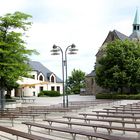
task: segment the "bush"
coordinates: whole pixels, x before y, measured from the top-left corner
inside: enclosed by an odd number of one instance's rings
[[[51,97],[55,97],[60,96],[60,92],[56,91],[41,91],[38,95],[38,97],[48,96]]]
[[[100,94],[96,94],[96,99],[120,99],[133,100],[140,100],[140,94],[127,94],[113,93],[98,93]]]

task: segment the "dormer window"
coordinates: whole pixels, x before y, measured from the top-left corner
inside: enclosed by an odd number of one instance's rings
[[[43,81],[43,76],[41,74],[39,77],[40,82],[41,81]]]
[[[51,76],[51,82],[55,83],[54,82],[54,76]]]

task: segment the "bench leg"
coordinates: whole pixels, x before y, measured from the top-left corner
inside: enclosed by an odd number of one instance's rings
[[[12,127],[14,126],[14,119],[13,118],[9,118],[11,119]]]
[[[68,127],[72,129],[72,124],[68,124]]]
[[[95,132],[97,132],[97,127],[94,127],[93,125],[94,131]]]
[[[52,121],[48,121],[49,125],[52,126]]]
[[[18,140],[18,136],[16,136],[16,140]]]
[[[88,140],[92,140],[92,136],[87,136],[88,138]]]
[[[76,134],[74,133],[72,133],[72,136],[73,140],[76,140]]]
[[[109,126],[112,126],[112,122],[109,122]]]
[[[31,134],[31,125],[27,125],[28,129],[28,133]]]
[[[138,132],[138,139],[140,139],[140,132]]]
[[[109,129],[107,129],[109,136],[112,132],[112,129],[107,128]]]

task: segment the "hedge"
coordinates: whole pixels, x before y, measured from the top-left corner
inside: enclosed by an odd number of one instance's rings
[[[45,97],[43,96],[55,97],[60,96],[60,92],[56,91],[49,91],[43,90],[45,91],[41,91],[38,95],[38,97]]]
[[[140,100],[140,94],[126,94],[112,93],[99,93],[97,94],[96,95],[96,99],[120,99],[133,100]]]

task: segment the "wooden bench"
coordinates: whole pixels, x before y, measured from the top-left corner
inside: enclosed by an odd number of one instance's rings
[[[117,111],[121,111],[125,112],[128,111],[132,112],[136,111],[140,111],[140,109],[136,109],[128,108],[130,109],[126,108],[125,109],[121,108],[105,108],[102,110],[108,110],[106,111],[115,110],[117,113]]]
[[[115,106],[111,107],[117,109],[115,110],[121,109],[126,110],[124,109],[136,110],[140,110],[140,108],[138,107],[130,107],[123,105],[119,106]]]
[[[22,98],[20,99],[16,99],[16,101],[22,101],[22,103],[25,103],[30,102],[32,102],[30,101],[35,102],[36,99],[34,98]]]
[[[32,140],[51,140],[53,139],[46,138],[39,136],[31,134],[16,130],[12,129],[11,129],[7,127],[0,126],[0,131],[11,134],[17,136],[17,140],[18,140],[18,137],[20,137]]]
[[[61,132],[65,133],[63,132],[71,134],[73,139],[74,140],[76,139],[76,136],[77,134],[82,135],[88,137],[89,140],[92,140],[93,137],[98,138],[100,138],[106,140],[138,140],[137,138],[133,138],[123,137],[110,135],[99,133],[90,132],[82,130],[76,129],[65,128],[53,126],[46,125],[42,124],[27,122],[23,122],[21,123],[27,125],[28,129],[28,132],[31,133],[31,128],[32,126],[41,128],[48,129],[49,131],[49,135],[52,130]]]
[[[109,123],[109,126],[112,126],[112,123],[121,123],[123,128],[125,127],[125,124],[134,124],[135,128],[137,128],[137,125],[140,124],[140,121],[132,121],[124,120],[126,121],[122,120],[120,120],[116,119],[118,120],[114,119],[104,119],[90,118],[81,117],[73,116],[64,116],[62,117],[68,119],[68,120],[70,123],[72,119],[80,120],[84,120],[85,123],[90,123],[92,121],[107,122]]]
[[[95,123],[97,124],[90,124],[78,122],[71,122],[62,120],[50,119],[46,119],[42,121],[47,121],[51,127],[53,122],[54,123],[67,124],[68,126],[68,127],[72,128],[73,125],[83,126],[87,127],[91,127],[94,128],[94,132],[97,132],[97,128],[105,128],[108,132],[109,136],[112,131],[113,130],[118,130],[123,131],[123,134],[125,134],[125,131],[129,131],[133,132],[138,133],[138,138],[140,138],[140,128],[136,128],[124,127],[112,126],[100,124]]]
[[[135,116],[123,114],[122,115],[118,114],[120,115],[116,114],[111,115],[109,114],[100,114],[86,113],[79,113],[79,115],[83,115],[86,119],[87,116],[93,116],[97,117],[98,120],[100,118],[98,117],[107,118],[119,118],[117,119],[121,118],[124,122],[125,119],[132,119],[135,123],[137,119],[140,119],[140,116]]]
[[[113,110],[112,111],[106,110],[100,110],[96,111],[91,111],[94,112],[98,115],[99,114],[105,113],[108,114],[129,114],[133,116],[136,115],[137,115],[139,114],[140,116],[140,112],[136,111],[138,112],[135,111],[135,112],[130,111],[132,112],[128,111],[124,111],[120,110],[119,111]]]
[[[0,119],[10,119],[11,120],[12,128],[14,125],[14,119],[18,118],[18,116],[10,115],[0,115]]]

